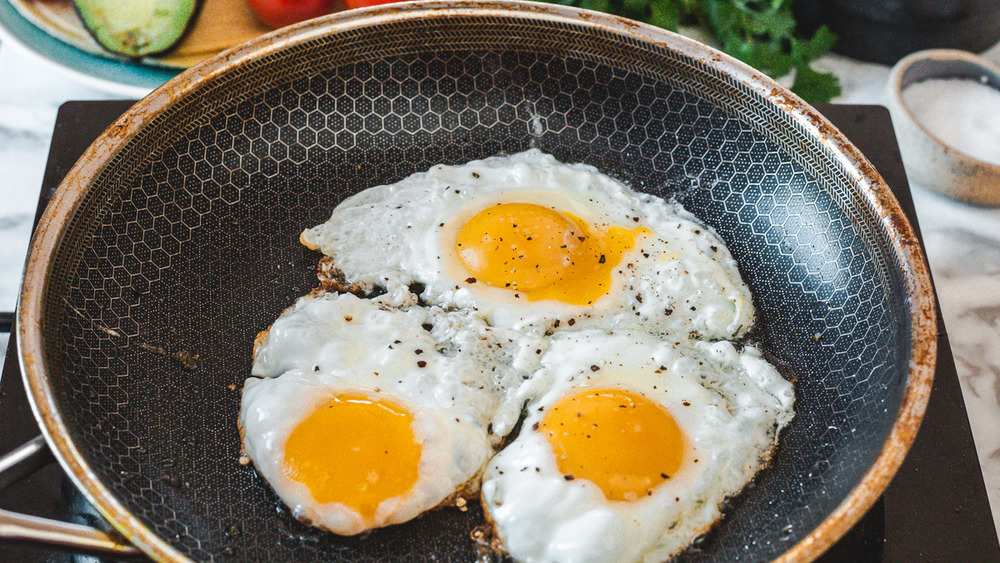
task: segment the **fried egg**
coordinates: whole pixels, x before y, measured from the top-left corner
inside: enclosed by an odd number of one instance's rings
[[[520,434],[490,461],[483,476],[482,503],[506,551],[518,561],[660,561],[674,556],[721,517],[721,502],[741,490],[771,456],[779,431],[793,418],[793,387],[750,345],[738,351],[730,342],[669,342],[635,332],[578,331],[556,333],[540,370],[523,392],[531,397]]]
[[[499,439],[516,422],[520,405],[504,405],[505,386],[512,386],[537,364],[541,350],[528,351],[468,314],[416,307],[405,311],[349,294],[324,293],[302,297],[257,339],[252,377],[244,385],[240,416],[244,450],[263,477],[300,520],[345,536],[408,520],[432,508],[477,491],[480,471]]]
[[[793,418],[793,387],[750,345],[734,346],[754,324],[753,300],[732,256],[717,234],[678,204],[635,191],[588,165],[561,163],[538,150],[455,165],[439,165],[393,184],[373,187],[343,201],[326,222],[303,231],[300,242],[327,255],[320,265],[324,287],[298,300],[256,339],[251,379],[245,383],[240,419],[244,450],[281,499],[305,522],[339,534],[351,535],[414,518],[425,511],[477,495],[502,549],[519,561],[647,561],[671,558],[720,519],[723,500],[738,493],[770,459],[780,431]]]
[[[659,336],[692,333],[711,340],[741,337],[754,322],[751,296],[731,255],[717,235],[678,205],[633,190],[588,165],[560,163],[553,157],[534,149],[506,157],[495,157],[458,166],[439,165],[393,184],[368,189],[339,204],[329,220],[302,233],[301,242],[330,256],[348,283],[387,290],[384,299],[398,305],[415,303],[417,298],[410,291],[415,283],[423,286],[419,297],[427,303],[477,312],[492,325],[527,331],[593,327],[643,330]]]

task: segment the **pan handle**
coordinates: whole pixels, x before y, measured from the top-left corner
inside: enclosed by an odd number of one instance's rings
[[[107,533],[86,526],[31,516],[0,510],[0,542],[16,542],[65,549],[80,553],[110,555],[125,557],[141,555],[140,551],[113,532]],[[54,460],[43,437],[39,436],[0,458],[0,490],[33,473]]]

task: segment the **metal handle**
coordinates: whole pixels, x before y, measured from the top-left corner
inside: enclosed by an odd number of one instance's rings
[[[65,549],[81,553],[109,555],[120,557],[139,556],[142,552],[115,533],[106,533],[96,529],[81,525],[14,513],[0,509],[0,542],[11,541]],[[7,487],[20,479],[33,473],[54,460],[43,437],[39,436],[0,458],[0,489]]]
[[[43,436],[38,436],[14,450],[0,459],[0,490],[4,489],[22,478],[35,472],[55,460],[48,448]]]

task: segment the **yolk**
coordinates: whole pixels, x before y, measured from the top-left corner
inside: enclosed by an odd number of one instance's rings
[[[405,408],[382,398],[373,398],[361,393],[347,393],[332,397],[304,419],[291,433],[285,445],[284,468],[289,477],[307,486],[318,503],[340,502],[354,509],[367,520],[372,521],[379,504],[384,500],[407,493],[416,482],[421,451],[411,427],[413,417]]]
[[[620,389],[603,388],[587,390],[561,399],[547,411],[538,428],[548,440],[555,454],[559,470],[569,479],[586,479],[598,485],[610,501],[632,501],[651,494],[651,490],[675,474],[683,458],[685,443],[683,434],[668,410],[640,394]]]
[[[540,205],[529,203],[501,203],[480,211],[461,226],[456,237],[455,249],[461,261],[472,278],[487,285],[513,290],[530,301],[552,299],[575,305],[589,304],[610,290],[612,270],[619,264],[624,253],[634,247],[636,235],[647,229],[627,229],[613,226],[604,230],[593,229],[573,215]]]

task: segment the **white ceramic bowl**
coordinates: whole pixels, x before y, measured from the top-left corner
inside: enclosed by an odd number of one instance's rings
[[[1000,206],[1000,166],[971,156],[946,143],[925,126],[905,101],[903,93],[907,87],[926,80],[955,78],[973,80],[1000,90],[1000,68],[989,60],[965,51],[945,49],[919,51],[902,59],[893,67],[888,84],[888,106],[897,135],[905,167],[910,179],[923,186],[968,203],[987,206]]]

